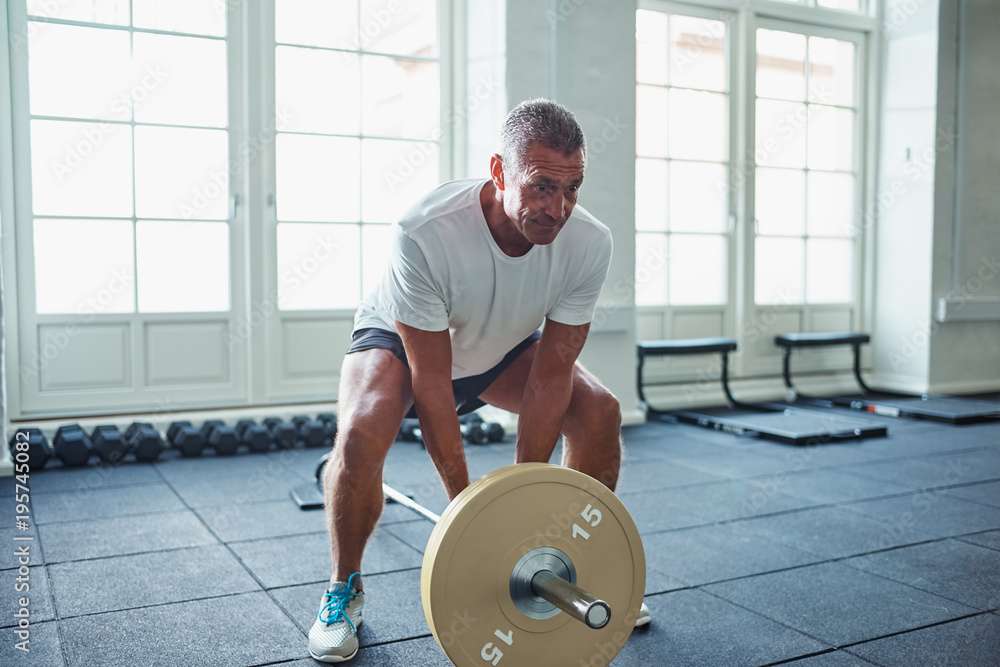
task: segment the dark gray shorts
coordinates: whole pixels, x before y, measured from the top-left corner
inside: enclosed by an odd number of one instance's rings
[[[485,405],[485,402],[479,399],[479,395],[489,387],[515,359],[536,341],[540,339],[541,331],[535,331],[506,354],[498,364],[482,374],[458,379],[452,381],[457,413],[461,415],[471,412]],[[364,328],[353,331],[352,342],[347,351],[348,354],[369,349],[385,349],[390,351],[405,365],[409,368],[403,343],[399,335],[395,332],[377,328]],[[406,417],[416,417],[415,409],[411,408]]]

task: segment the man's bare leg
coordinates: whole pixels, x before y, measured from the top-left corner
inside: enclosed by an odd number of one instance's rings
[[[561,428],[565,438],[562,465],[580,471],[600,481],[613,491],[617,483],[622,453],[620,405],[615,396],[577,362],[574,370],[572,396]],[[538,345],[537,341],[517,358],[480,396],[483,401],[510,412],[520,413],[524,390]],[[545,454],[545,462],[551,457],[552,449]]]
[[[324,471],[325,509],[331,541],[333,581],[347,581],[353,572],[360,572],[363,551],[382,511],[384,503],[382,483],[384,461],[397,434],[403,417],[413,402],[409,369],[387,349],[370,349],[346,355],[342,369],[339,399],[338,431],[332,456]],[[359,579],[358,590],[362,589]]]

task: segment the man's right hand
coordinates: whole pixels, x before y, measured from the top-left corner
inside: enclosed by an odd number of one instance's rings
[[[462,436],[456,411],[451,381],[451,341],[449,330],[430,332],[408,326],[397,320],[396,327],[403,341],[410,369],[414,400],[420,423],[424,444],[441,478],[450,500],[469,484],[469,479]]]

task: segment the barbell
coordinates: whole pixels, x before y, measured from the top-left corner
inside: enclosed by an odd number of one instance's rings
[[[456,667],[522,667],[528,665],[605,667],[625,645],[638,617],[645,589],[645,558],[639,531],[623,503],[603,484],[576,470],[543,463],[522,463],[501,468],[479,478],[454,498],[440,517],[383,482],[384,495],[436,522],[424,553],[421,574],[421,597],[426,620],[438,645]],[[324,459],[315,472],[321,481]]]

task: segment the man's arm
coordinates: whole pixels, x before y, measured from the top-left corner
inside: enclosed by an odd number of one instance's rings
[[[574,365],[587,339],[590,324],[571,326],[547,319],[535,355],[524,392],[518,424],[516,451],[516,462],[539,461],[548,462],[560,434],[563,420],[571,399]]]
[[[462,438],[456,412],[451,380],[452,353],[449,331],[426,331],[408,326],[397,320],[396,327],[403,341],[410,367],[414,400],[426,449],[438,471],[450,499],[454,497],[469,484],[469,479]]]

